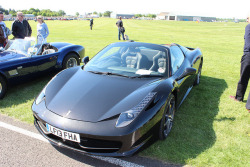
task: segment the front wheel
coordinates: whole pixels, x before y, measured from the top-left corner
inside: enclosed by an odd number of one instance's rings
[[[0,99],[2,99],[5,95],[7,91],[7,84],[5,79],[1,76],[0,77]]]
[[[174,119],[175,109],[175,99],[174,95],[171,94],[170,97],[170,99],[168,103],[167,108],[164,113],[161,120],[159,131],[159,138],[160,140],[164,140],[169,134],[172,128]]]
[[[63,62],[63,69],[65,69],[73,67],[80,65],[80,61],[78,56],[74,53],[69,53],[71,54],[68,54],[65,58]]]

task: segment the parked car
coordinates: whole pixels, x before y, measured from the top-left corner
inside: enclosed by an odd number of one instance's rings
[[[64,69],[75,66],[80,65],[81,60],[84,56],[85,50],[83,46],[66,43],[62,43],[58,42],[39,44],[41,45],[36,44],[36,40],[33,38],[26,38],[24,39],[20,39],[10,40],[6,47],[1,49],[0,54],[0,99],[3,98],[6,93],[9,86],[11,85],[20,83],[20,81],[24,81],[29,79],[35,76],[38,76],[48,72],[54,71],[58,71]]]
[[[34,123],[41,134],[51,142],[59,146],[86,153],[104,156],[128,156],[133,154],[141,148],[153,135],[157,135],[161,139],[165,139],[169,134],[172,128],[175,113],[194,85],[198,85],[200,81],[203,59],[200,49],[195,49],[181,46],[177,44],[163,45],[135,42],[121,42],[108,45],[88,62],[88,57],[83,58],[84,66],[71,68],[63,71],[54,77],[44,88],[33,103],[32,108],[35,120]]]

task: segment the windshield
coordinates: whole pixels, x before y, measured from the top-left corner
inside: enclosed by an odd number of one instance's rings
[[[144,43],[128,42],[122,42],[118,43],[112,44],[105,48],[100,52],[93,58],[91,60],[84,68],[84,70],[98,74],[116,75],[130,77],[147,77],[145,76],[159,77],[166,76],[168,69],[168,60],[167,51],[165,47],[158,45]]]
[[[18,53],[23,54],[28,57],[29,57],[33,54],[35,54],[34,51],[34,47],[36,42],[35,41],[33,38],[26,38],[24,39],[17,39],[13,40],[12,44],[9,46],[7,50],[9,51],[13,51]],[[37,51],[36,49],[35,53]]]

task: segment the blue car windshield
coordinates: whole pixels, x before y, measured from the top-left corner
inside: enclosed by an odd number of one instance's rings
[[[84,68],[84,70],[97,73],[108,73],[117,74],[130,77],[145,76],[157,76],[161,77],[166,75],[168,71],[168,58],[167,49],[164,47],[159,45],[143,43],[129,42],[121,42],[119,43],[111,44],[98,53],[95,57],[92,58]]]
[[[31,55],[30,52],[31,54],[31,50],[33,50],[33,46],[35,45],[35,40],[32,39],[34,38],[28,38],[26,39],[15,39],[11,44],[7,50],[8,51],[12,51],[16,52],[20,54],[22,54],[28,57],[32,56]]]

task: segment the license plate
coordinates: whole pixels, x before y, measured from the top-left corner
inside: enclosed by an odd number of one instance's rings
[[[76,142],[80,143],[80,136],[79,134],[66,131],[59,129],[50,125],[46,123],[46,127],[48,132],[54,134],[56,136],[60,137],[60,138]]]

